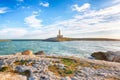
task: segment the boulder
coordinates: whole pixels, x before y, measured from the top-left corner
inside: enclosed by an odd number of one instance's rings
[[[96,59],[109,61],[116,62],[120,62],[120,51],[112,52],[114,51],[109,51],[105,52],[95,52],[91,54],[93,55],[90,55]]]
[[[33,55],[33,52],[30,50],[25,50],[27,51],[23,51],[22,54],[23,55]]]
[[[45,55],[44,51],[40,51],[33,54],[37,55]]]
[[[105,53],[106,52],[94,52],[94,54],[93,52],[91,56],[95,58],[96,59],[103,60],[107,60]]]

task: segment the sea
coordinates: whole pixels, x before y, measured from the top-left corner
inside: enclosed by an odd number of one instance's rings
[[[120,41],[76,41],[60,42],[54,42],[38,41],[10,41],[8,42],[0,42],[0,55],[5,55],[14,54],[18,52],[21,52],[25,50],[32,50],[34,53],[40,51],[44,51],[46,54],[47,55],[65,56],[70,56],[85,57],[91,57],[91,55],[93,52],[104,51],[120,51]]]

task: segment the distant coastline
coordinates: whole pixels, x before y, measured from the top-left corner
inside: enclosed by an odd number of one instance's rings
[[[120,41],[120,39],[116,39],[102,38],[73,38],[65,37],[62,35],[60,30],[59,29],[58,34],[56,37],[50,38],[43,40],[44,41],[49,41],[56,42],[69,41]]]
[[[45,39],[0,39],[0,42],[4,42],[13,41],[44,41],[53,42],[57,42],[70,41],[120,41],[120,39],[104,38],[75,38],[65,37],[62,35],[60,30],[59,29],[57,36],[55,37],[53,37]]]
[[[104,38],[68,38],[64,37],[60,39],[54,38],[49,38],[42,41],[51,41],[56,42],[69,41],[120,41],[120,39],[116,39]]]
[[[104,38],[67,38],[65,37],[60,40],[58,40],[55,36],[54,38],[42,39],[0,39],[0,42],[4,42],[15,41],[44,41],[53,42],[57,42],[70,41],[120,41],[120,39]]]
[[[60,29],[58,32],[58,35],[55,37],[42,40],[42,41],[46,41],[57,42],[70,41],[120,41],[120,39],[116,39],[104,38],[73,38],[65,37],[62,35]]]

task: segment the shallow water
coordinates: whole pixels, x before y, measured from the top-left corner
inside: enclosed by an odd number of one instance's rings
[[[67,55],[71,56],[84,57],[90,57],[91,53],[95,52],[96,51],[120,51],[120,41],[78,41],[62,42],[52,42],[36,41],[12,41],[10,42],[0,42],[0,55],[12,54],[18,52],[20,52],[26,50],[33,50],[35,52],[40,51],[42,50],[46,52],[46,54],[51,55],[65,55],[63,56]]]

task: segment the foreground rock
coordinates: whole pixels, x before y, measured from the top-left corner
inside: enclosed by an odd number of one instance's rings
[[[33,56],[23,55],[19,56],[15,55],[10,55],[6,56],[0,56],[0,75],[5,75],[4,73],[12,72],[11,73],[10,75],[13,74],[19,75],[14,79],[10,76],[9,77],[8,75],[9,79],[4,79],[2,80],[120,80],[120,65],[119,63],[103,61],[95,60],[85,59],[70,57],[65,57],[47,56],[38,56],[40,55]],[[18,78],[19,77],[21,78]],[[27,79],[26,78],[27,76]],[[1,77],[0,79],[1,80]]]
[[[27,51],[23,51],[22,54],[23,55],[33,55],[33,52],[30,50],[25,50]]]
[[[22,75],[20,75],[13,73],[7,72],[9,73],[0,72],[0,80],[27,80],[27,77]]]
[[[102,60],[110,61],[115,62],[120,62],[120,51],[112,52],[114,51],[109,51],[105,52],[95,52],[90,56],[92,56],[97,59]]]

